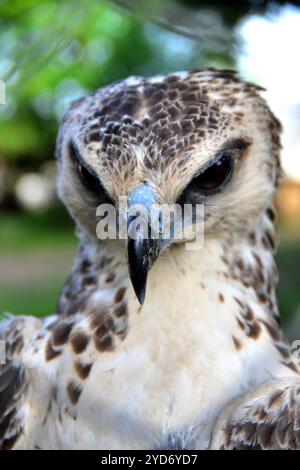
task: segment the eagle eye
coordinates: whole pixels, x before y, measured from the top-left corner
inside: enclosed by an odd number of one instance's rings
[[[69,154],[77,170],[80,179],[84,186],[93,191],[98,191],[101,187],[99,179],[94,175],[92,171],[89,170],[85,164],[83,164],[82,158],[79,153],[79,152],[71,140],[69,143]]]
[[[197,188],[206,193],[215,191],[219,189],[227,182],[231,175],[233,166],[232,159],[229,154],[223,153],[217,161],[196,177],[194,178],[193,183]]]
[[[82,182],[87,188],[92,190],[95,191],[99,189],[100,185],[98,178],[91,173],[84,165],[78,163],[77,167],[78,173],[80,178]]]

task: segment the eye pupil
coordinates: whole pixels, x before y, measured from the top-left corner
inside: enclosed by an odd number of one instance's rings
[[[220,159],[197,177],[195,178],[194,182],[197,186],[199,188],[207,192],[215,190],[222,186],[229,178],[231,174],[232,170],[232,160],[230,156],[223,154]]]
[[[93,190],[97,189],[99,187],[99,183],[97,179],[92,173],[88,171],[86,167],[80,164],[78,166],[78,172],[81,179],[81,180],[86,187]]]

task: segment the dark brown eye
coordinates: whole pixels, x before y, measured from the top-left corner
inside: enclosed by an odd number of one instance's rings
[[[193,180],[193,184],[204,192],[209,192],[217,190],[227,182],[232,172],[232,159],[228,154],[223,154],[219,159],[219,160],[198,176]]]
[[[94,191],[98,191],[101,187],[100,181],[98,179],[83,163],[79,152],[77,148],[71,140],[68,145],[69,155],[71,158],[82,182],[87,188]]]
[[[82,164],[78,164],[77,169],[78,167],[78,172],[81,180],[86,187],[94,191],[98,190],[100,188],[100,184],[98,179],[83,165]]]

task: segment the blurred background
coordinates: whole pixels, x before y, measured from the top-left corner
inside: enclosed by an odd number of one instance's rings
[[[185,69],[210,66],[237,69],[243,77],[267,88],[265,95],[274,111],[283,123],[285,129],[283,159],[285,178],[278,197],[281,243],[277,258],[280,274],[279,297],[285,330],[291,339],[300,339],[300,76],[300,67],[297,49],[300,42],[300,9],[297,2],[263,1],[256,0],[239,2],[233,7],[221,1],[171,0],[88,0],[56,0],[49,1],[31,0],[0,1],[0,117],[0,313],[9,312],[42,316],[53,312],[65,278],[70,268],[76,248],[76,241],[71,220],[55,196],[55,168],[54,155],[55,139],[59,120],[71,101],[113,81],[132,75],[149,75]]]

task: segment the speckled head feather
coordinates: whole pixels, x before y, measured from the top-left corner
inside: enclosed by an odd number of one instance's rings
[[[57,153],[60,166],[59,175],[59,192],[76,219],[80,221],[86,212],[86,198],[91,209],[91,201],[85,196],[72,176],[68,155],[70,151],[70,141],[74,144],[84,160],[96,173],[106,191],[115,202],[120,195],[128,195],[129,191],[142,181],[146,181],[157,190],[157,201],[161,203],[174,203],[196,173],[218,154],[227,143],[242,140],[250,145],[246,152],[236,148],[236,167],[235,176],[228,190],[206,202],[208,212],[212,212],[210,202],[213,206],[214,216],[207,225],[206,230],[239,229],[252,222],[269,203],[280,175],[279,153],[280,147],[280,125],[259,93],[261,88],[240,80],[235,72],[207,69],[150,78],[133,77],[102,89],[90,96],[74,103],[64,117],[58,138]],[[91,210],[87,210],[89,221],[83,222],[83,226],[91,224]],[[95,232],[95,223],[91,228]]]

